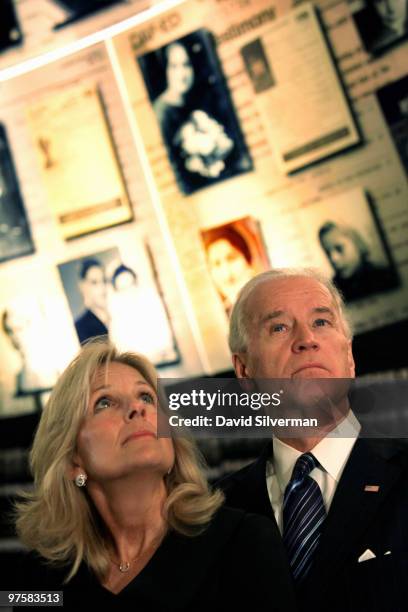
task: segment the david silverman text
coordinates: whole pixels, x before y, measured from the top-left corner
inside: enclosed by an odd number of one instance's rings
[[[169,425],[175,427],[253,427],[318,427],[318,420],[315,418],[275,418],[265,415],[259,415],[255,416],[251,415],[245,417],[229,418],[219,415],[212,417],[199,415],[191,418],[181,417],[177,415],[171,415],[169,418]]]

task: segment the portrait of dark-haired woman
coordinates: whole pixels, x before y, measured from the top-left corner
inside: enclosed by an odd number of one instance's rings
[[[138,59],[143,75],[150,99],[160,126],[161,132],[179,188],[184,194],[190,194],[197,190],[251,169],[252,164],[219,62],[210,33],[204,30],[198,30]]]

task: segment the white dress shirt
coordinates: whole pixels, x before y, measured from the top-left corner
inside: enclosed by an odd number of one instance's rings
[[[314,468],[309,475],[317,482],[321,490],[326,511],[328,512],[338,483],[359,433],[361,427],[351,410],[347,417],[329,435],[325,437],[310,451],[318,461],[321,467]],[[276,520],[282,534],[283,529],[282,508],[285,489],[291,478],[294,466],[297,460],[303,453],[274,437],[273,442],[273,459],[268,460],[266,464],[266,480],[268,493]]]

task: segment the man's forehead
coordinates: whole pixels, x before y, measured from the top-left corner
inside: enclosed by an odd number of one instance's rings
[[[265,302],[276,305],[276,310],[285,309],[294,301],[308,305],[315,301],[317,306],[321,305],[326,306],[333,304],[333,297],[328,288],[316,279],[311,277],[289,277],[281,278],[277,278],[268,280],[255,287],[248,301],[261,304]]]

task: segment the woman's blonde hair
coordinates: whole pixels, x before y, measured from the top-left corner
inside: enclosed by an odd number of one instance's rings
[[[105,574],[109,564],[108,544],[109,536],[88,494],[77,487],[68,474],[76,447],[77,436],[88,406],[92,379],[97,369],[112,362],[123,363],[136,369],[154,389],[158,388],[156,370],[144,356],[130,352],[121,353],[103,336],[86,344],[60,377],[42,414],[30,455],[30,463],[34,481],[34,491],[24,493],[21,501],[16,504],[16,521],[17,533],[25,545],[34,550],[51,563],[71,566],[65,582],[74,576],[83,560],[101,579]],[[203,530],[223,501],[223,494],[219,491],[211,492],[203,472],[204,462],[194,443],[188,437],[173,437],[175,463],[170,473],[164,477],[168,495],[164,508],[165,516],[169,527],[184,535],[193,535]]]

